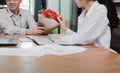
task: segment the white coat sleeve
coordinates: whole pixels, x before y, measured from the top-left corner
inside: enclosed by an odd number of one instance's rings
[[[82,25],[79,29],[79,32],[78,33],[74,33],[71,35],[66,35],[61,38],[63,40],[71,43],[78,44],[87,44],[91,43],[101,35],[102,35],[102,34],[105,30],[107,27],[109,22],[107,16],[107,12],[106,8],[95,12],[94,12],[92,16],[85,19]]]
[[[71,35],[76,33],[70,29],[67,29],[65,33],[66,35],[70,35],[71,33]]]

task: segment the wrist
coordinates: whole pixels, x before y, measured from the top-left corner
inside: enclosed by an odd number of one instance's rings
[[[67,29],[67,27],[63,27],[63,30],[66,31]]]
[[[30,34],[30,30],[28,28],[26,31],[26,35],[29,35]]]

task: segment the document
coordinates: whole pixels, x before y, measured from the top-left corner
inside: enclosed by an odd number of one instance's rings
[[[57,37],[49,36],[26,36],[29,38],[33,40],[39,45],[52,44],[57,44],[69,46],[72,45],[76,45],[73,43],[67,42],[63,40],[59,39],[55,38]]]
[[[81,53],[87,50],[88,49],[76,46],[63,46],[56,44],[48,44],[43,46],[44,48],[45,49],[51,54],[62,56],[63,55],[67,55],[72,54]]]
[[[85,48],[74,46],[63,46],[56,44],[49,44],[40,46],[35,46],[33,47],[28,49],[16,48],[0,48],[0,55],[9,56],[22,56],[29,57],[27,56],[37,57],[41,57],[42,56],[51,54],[60,56],[73,54],[85,52],[87,49]]]

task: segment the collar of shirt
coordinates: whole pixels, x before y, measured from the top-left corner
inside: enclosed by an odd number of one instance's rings
[[[79,16],[78,18],[78,22],[82,24],[83,20],[86,18],[87,19],[91,17],[94,13],[95,12],[95,8],[99,6],[98,3],[99,5],[98,1],[95,1],[90,8],[86,15],[85,14],[86,11],[84,9],[82,12]]]
[[[95,8],[98,7],[98,3],[99,5],[98,1],[95,1],[91,7],[90,8],[86,15],[85,14],[86,11],[84,9],[82,12],[78,17],[78,19],[82,17],[88,17],[88,18],[92,16]]]
[[[7,10],[7,11],[10,17],[12,16],[16,16],[16,15],[13,14],[9,9],[8,7]],[[22,16],[22,9],[19,9],[19,12],[17,16],[21,16]]]
[[[86,15],[86,17],[91,17],[92,16],[95,9],[95,8],[99,6],[98,3],[99,5],[98,1],[95,1],[90,8]],[[84,10],[84,12],[85,12],[85,11]]]

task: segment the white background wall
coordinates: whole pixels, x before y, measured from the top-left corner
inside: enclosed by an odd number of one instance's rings
[[[33,14],[34,14],[34,12],[35,0],[22,0],[22,2],[20,6],[20,8],[22,8],[28,10]]]

